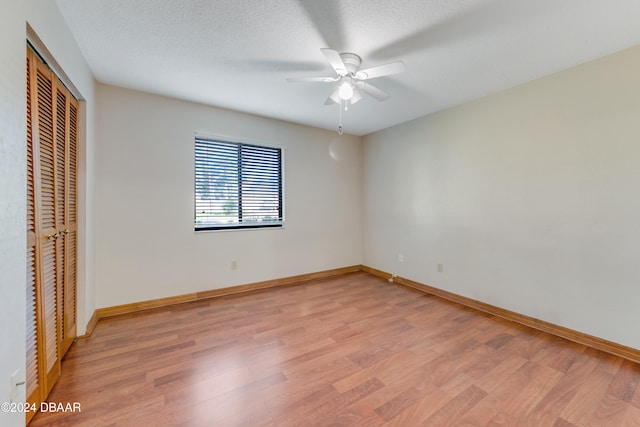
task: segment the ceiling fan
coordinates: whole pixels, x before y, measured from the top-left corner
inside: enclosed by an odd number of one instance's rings
[[[385,64],[361,70],[359,70],[362,61],[360,57],[353,53],[339,53],[335,50],[328,48],[320,49],[336,73],[336,77],[311,77],[287,78],[287,82],[323,82],[327,83],[338,82],[338,83],[326,101],[324,105],[339,104],[354,104],[362,98],[362,93],[370,96],[380,101],[386,100],[389,96],[389,94],[365,81],[374,78],[400,73],[406,70],[404,63],[399,61]]]

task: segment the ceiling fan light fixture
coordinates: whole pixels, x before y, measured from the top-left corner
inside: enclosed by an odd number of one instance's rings
[[[354,93],[354,89],[353,85],[351,81],[347,79],[345,79],[340,83],[339,88],[339,94],[340,98],[346,101],[347,100],[351,99]]]

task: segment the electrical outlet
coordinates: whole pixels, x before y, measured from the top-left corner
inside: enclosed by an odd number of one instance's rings
[[[404,257],[403,253],[398,253],[398,261],[401,263],[405,262],[404,261]]]
[[[231,268],[232,270],[236,270],[238,266],[237,262],[238,261],[235,260],[231,261]]]
[[[439,263],[441,264],[437,264],[437,271],[441,273],[443,272],[443,264]]]

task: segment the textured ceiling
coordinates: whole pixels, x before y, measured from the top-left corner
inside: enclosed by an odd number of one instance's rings
[[[56,0],[96,79],[100,82],[328,129],[337,129],[339,107],[323,105],[333,87],[331,83],[287,83],[286,77],[335,76],[319,48],[327,47],[360,55],[366,68],[394,61],[403,61],[408,69],[405,73],[369,81],[392,95],[382,103],[368,96],[342,113],[345,133],[363,135],[547,75],[640,43],[640,0],[217,0]]]

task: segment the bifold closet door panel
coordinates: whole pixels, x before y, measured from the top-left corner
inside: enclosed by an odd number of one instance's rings
[[[35,86],[31,80],[34,75],[32,70],[34,66],[31,52],[28,50],[27,61],[27,255],[27,290],[26,299],[27,303],[26,322],[26,392],[27,402],[38,404],[41,400],[41,380],[40,365],[38,356],[40,347],[39,338],[38,316],[37,311],[39,306],[37,302],[39,297],[37,288],[38,264],[37,260],[38,256],[36,241],[36,214],[34,164],[36,156],[34,150],[32,111],[32,94],[31,87]]]
[[[77,212],[77,164],[78,130],[78,115],[79,111],[77,100],[69,95],[68,100],[68,124],[66,161],[67,165],[65,178],[66,186],[66,210],[64,231],[65,237],[65,259],[63,287],[62,319],[61,323],[62,333],[61,349],[63,356],[76,338],[77,330],[77,318],[76,314],[77,304]]]
[[[56,121],[55,136],[56,143],[55,182],[56,207],[55,220],[55,227],[57,231],[56,246],[58,297],[58,315],[60,326],[59,335],[61,355],[66,352],[75,338],[76,330],[75,314],[76,280],[76,243],[77,239],[76,204],[77,179],[76,175],[77,153],[77,102],[63,85],[57,81],[55,112]]]
[[[54,85],[54,74],[40,61],[36,59],[33,62],[36,82],[35,101],[32,106],[34,124],[34,149],[39,159],[34,164],[36,207],[36,234],[38,249],[37,265],[38,301],[40,308],[37,312],[42,339],[39,354],[44,376],[41,380],[45,388],[45,396],[49,392],[60,373],[60,360],[58,350],[58,263],[57,259],[58,249],[58,231],[56,225],[56,159]]]

